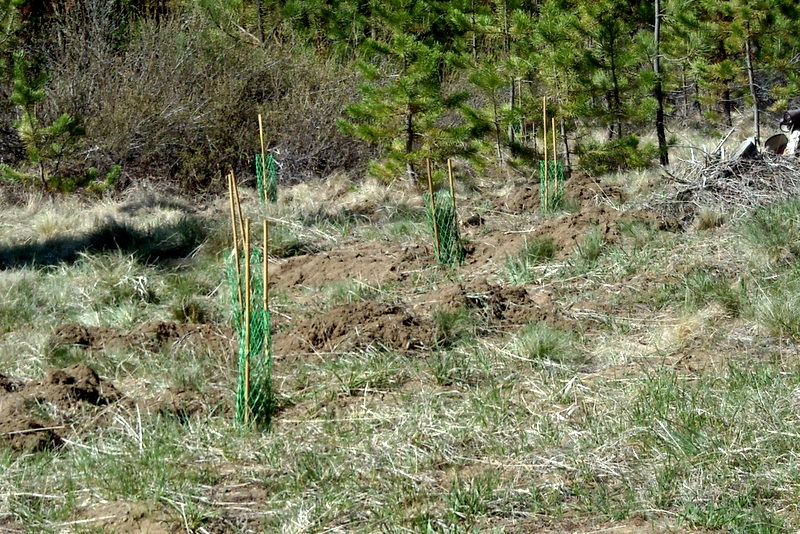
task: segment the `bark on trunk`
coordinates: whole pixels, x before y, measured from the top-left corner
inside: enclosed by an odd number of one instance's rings
[[[668,149],[665,131],[664,104],[664,99],[660,68],[660,0],[655,0],[655,29],[654,33],[655,47],[655,54],[653,62],[655,79],[654,95],[657,103],[656,118],[656,126],[659,149],[659,156],[661,166],[669,166]]]
[[[746,62],[746,66],[748,73],[748,80],[751,97],[753,101],[754,140],[757,147],[760,146],[760,126],[758,101],[756,87],[754,80],[754,73],[752,57],[752,50],[749,33],[749,24],[748,27],[748,34],[745,40]]]

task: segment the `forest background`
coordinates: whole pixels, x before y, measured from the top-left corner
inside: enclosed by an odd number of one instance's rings
[[[415,176],[424,160],[458,157],[480,173],[493,166],[527,170],[541,158],[542,107],[557,122],[559,156],[571,167],[579,154],[583,167],[591,173],[668,162],[670,146],[679,142],[673,132],[688,126],[724,136],[737,109],[752,113],[754,136],[794,103],[800,81],[800,39],[796,27],[798,8],[789,0],[541,0],[262,0],[171,0],[1,0],[0,11],[0,174],[6,181],[37,184],[49,190],[100,192],[149,177],[190,190],[220,187],[228,170],[251,173],[259,136],[254,135],[257,113],[264,116],[268,150],[280,161],[283,179],[304,180],[342,170],[391,180],[405,174]]]

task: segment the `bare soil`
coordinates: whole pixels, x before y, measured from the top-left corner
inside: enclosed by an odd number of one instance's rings
[[[167,534],[183,531],[180,520],[174,517],[175,515],[153,504],[143,503],[133,503],[121,501],[115,501],[94,505],[81,511],[76,521],[88,528],[122,534]]]
[[[337,352],[360,347],[374,346],[406,351],[431,346],[432,336],[430,323],[424,319],[414,315],[401,306],[372,301],[366,301],[337,306],[326,312],[309,318],[296,321],[287,332],[274,335],[273,346],[276,355],[288,356],[306,353],[327,352]]]
[[[233,348],[232,331],[227,331],[213,325],[205,324],[187,324],[163,321],[145,322],[132,331],[128,332],[108,328],[87,326],[76,323],[66,323],[57,328],[51,339],[51,344],[55,346],[64,345],[74,345],[97,351],[104,350],[117,350],[133,347],[138,347],[155,352],[171,346],[183,344],[206,347],[209,352],[223,353]]]
[[[95,371],[84,364],[76,364],[63,369],[55,369],[48,372],[44,380],[24,383],[14,381],[0,375],[0,442],[12,450],[20,452],[34,452],[59,447],[63,442],[64,436],[74,431],[77,426],[96,424],[105,407],[119,401],[123,397],[113,384],[100,379]]]
[[[319,286],[349,279],[357,279],[377,284],[393,281],[406,280],[413,271],[431,263],[431,250],[422,245],[405,245],[377,242],[363,242],[318,254],[297,256],[279,262],[271,268],[270,281],[275,287],[283,289],[305,286]]]

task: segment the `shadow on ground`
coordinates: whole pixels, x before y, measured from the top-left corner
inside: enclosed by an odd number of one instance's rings
[[[53,237],[39,242],[16,245],[0,245],[0,266],[1,270],[30,266],[49,266],[76,261],[81,254],[114,251],[132,254],[145,263],[155,263],[186,258],[209,236],[209,225],[201,218],[190,215],[186,215],[175,221],[142,230],[131,225],[112,219],[105,220],[89,232],[72,236],[66,235]]]

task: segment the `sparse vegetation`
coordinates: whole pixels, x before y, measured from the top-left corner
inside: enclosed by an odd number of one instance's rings
[[[798,83],[794,3],[573,1],[401,1],[167,2],[104,0],[53,3],[0,1],[0,311],[0,532],[364,532],[444,534],[535,532],[792,532],[800,530],[798,461],[800,304],[800,183],[794,160],[773,156],[733,163],[721,156],[767,104],[786,107]],[[225,286],[232,227],[220,177],[234,169],[240,187],[243,217],[272,221],[267,250],[247,258],[267,260],[270,272],[253,290],[269,290],[269,372],[269,425],[236,425],[243,339],[237,285]],[[265,149],[279,163],[280,196],[263,204],[252,175],[260,114],[264,121]],[[565,166],[562,203],[544,210],[536,176],[544,142]],[[455,165],[457,201],[442,187],[443,171],[431,177],[440,209],[435,219],[420,186],[426,158]],[[663,103],[672,139],[658,148],[649,140]],[[738,131],[717,152],[714,148],[735,123]],[[667,151],[674,157],[670,167],[652,166]],[[660,41],[650,32],[654,22],[662,23]],[[549,117],[547,140],[538,122]]]
[[[517,255],[507,257],[505,261],[505,275],[509,282],[513,284],[518,285],[530,282],[533,278],[535,274],[534,267],[553,258],[555,254],[555,244],[551,239],[545,238],[535,238],[530,240],[526,240],[521,250]]]

